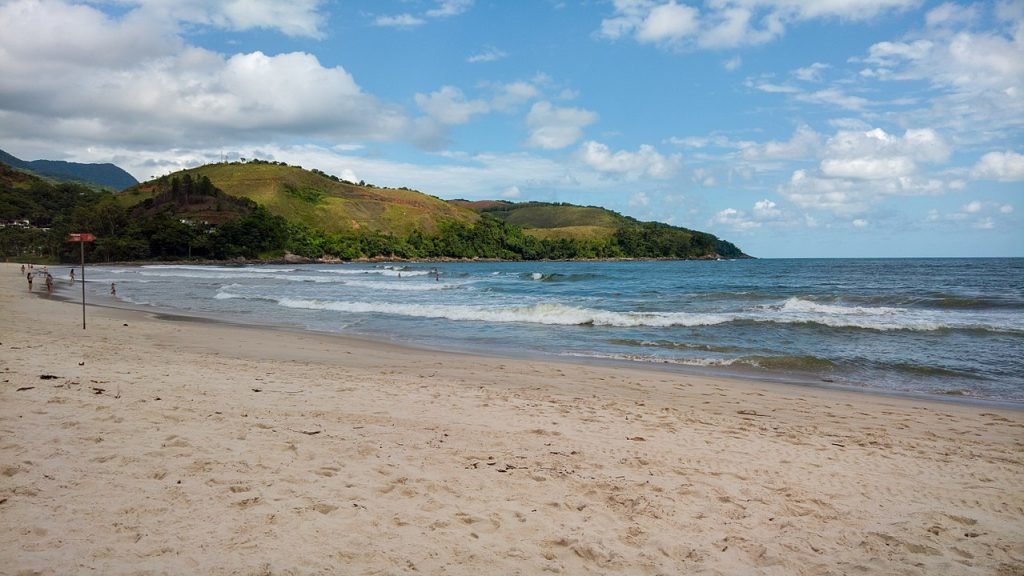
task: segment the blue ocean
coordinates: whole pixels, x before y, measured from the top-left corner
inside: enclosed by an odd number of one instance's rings
[[[1024,403],[1024,259],[776,259],[723,261],[503,262],[204,266],[198,265],[95,266],[87,268],[90,301],[109,299],[110,283],[116,284],[119,305],[253,324],[281,326],[364,337],[432,348],[515,356],[538,355],[589,361],[627,362],[661,369],[890,392]]]

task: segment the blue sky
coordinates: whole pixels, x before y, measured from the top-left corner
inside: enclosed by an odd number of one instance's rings
[[[1024,256],[1024,1],[952,2],[913,0],[579,0],[292,0],[0,0],[0,147],[20,158],[116,163],[141,180],[226,157],[277,160],[383,186],[409,187],[444,198],[556,201],[603,206],[634,217],[710,231],[759,257],[872,256]]]

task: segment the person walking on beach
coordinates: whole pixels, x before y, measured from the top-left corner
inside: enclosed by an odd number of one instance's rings
[[[70,271],[69,275],[70,279],[70,283],[73,284],[75,281],[75,273],[74,268],[71,268]]]
[[[54,285],[53,282],[53,278],[51,274],[47,272],[45,276],[45,283],[48,295],[52,295]]]
[[[24,274],[25,274],[25,266],[23,263],[21,266],[21,273]]]
[[[32,290],[33,278],[33,274],[30,270],[26,275],[27,280],[28,284],[28,288],[31,293]]]
[[[111,296],[116,296],[116,284],[112,282],[111,285],[110,292]]]

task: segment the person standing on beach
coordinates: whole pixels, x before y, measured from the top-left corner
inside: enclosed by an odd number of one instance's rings
[[[75,281],[75,273],[74,268],[71,268],[70,271],[69,275],[70,279],[70,283],[73,284]]]
[[[111,285],[110,292],[111,296],[116,296],[116,284],[112,282]]]
[[[33,274],[30,270],[26,275],[27,280],[28,284],[28,288],[31,293],[32,290],[33,278]]]
[[[47,272],[45,276],[45,283],[48,295],[52,295],[54,285],[53,282],[53,278],[51,274]]]

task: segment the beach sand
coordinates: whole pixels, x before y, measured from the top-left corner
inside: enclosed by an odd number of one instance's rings
[[[31,294],[16,264],[0,266],[0,574],[985,574],[1024,574],[1024,414],[1021,410],[625,368],[432,352],[325,335],[161,318],[133,311],[90,306],[84,331],[79,304]]]

